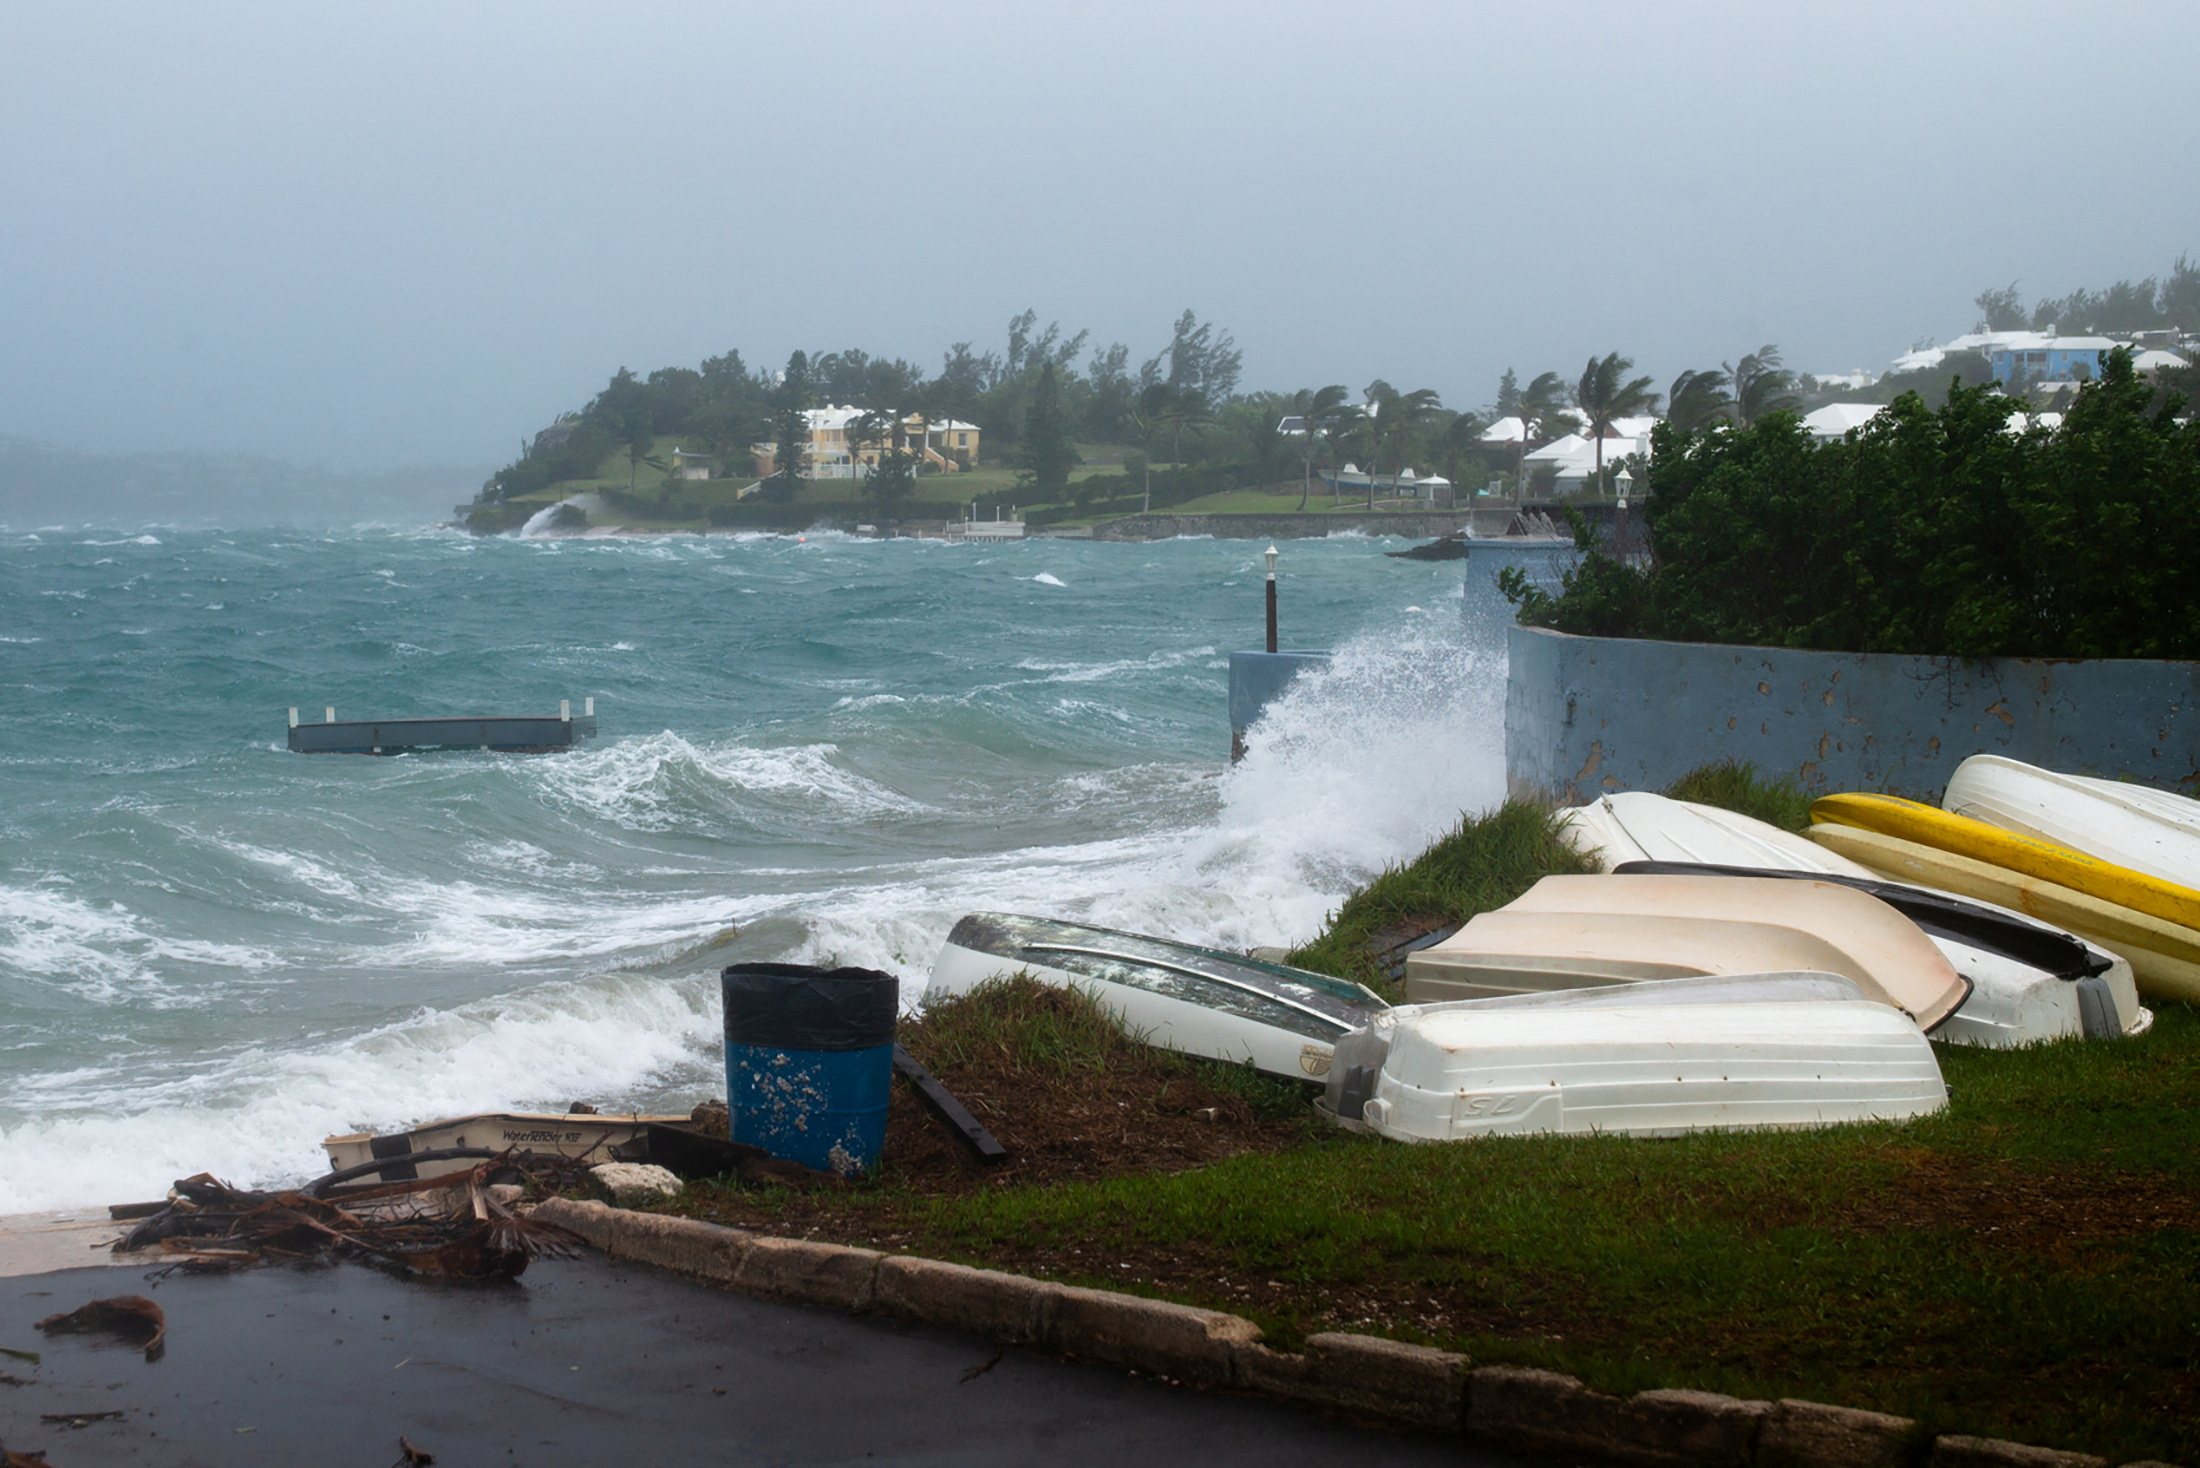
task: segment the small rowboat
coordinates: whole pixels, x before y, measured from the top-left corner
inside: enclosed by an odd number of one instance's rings
[[[967,914],[952,930],[931,970],[925,996],[963,994],[991,978],[1025,972],[1042,983],[1087,991],[1119,1017],[1130,1031],[1162,1049],[1245,1064],[1270,1074],[1305,1081],[1325,1076],[1336,1039],[1363,1025],[1388,1004],[1369,989],[1325,975],[1159,938],[1046,919],[997,913]]]
[[[1916,926],[1886,904],[1860,892],[1825,882],[1746,877],[1605,875],[1547,877],[1506,907],[1479,915],[1445,941],[1413,954],[1407,961],[1407,998],[1417,1002],[1705,975],[1795,971],[1833,972],[1850,979],[1870,998],[1899,1009],[1927,1030],[1945,1021],[1970,994],[1970,986]]]
[[[412,1161],[413,1154],[469,1149],[508,1150],[560,1155],[595,1162],[613,1162],[612,1149],[643,1138],[650,1123],[686,1125],[688,1115],[570,1113],[479,1113],[428,1122],[406,1131],[383,1134],[359,1133],[327,1137],[323,1144],[334,1172],[379,1162],[383,1165],[374,1173],[352,1181],[399,1181],[440,1176],[472,1169],[479,1159],[467,1157]]]
[[[1323,1107],[1343,1124],[1407,1142],[1535,1133],[1675,1134],[1710,1129],[1786,1128],[1915,1117],[1944,1108],[1947,1094],[1930,1042],[1907,1018],[1836,974],[1789,973],[1721,976],[1396,1008],[1341,1043]]]
[[[2052,843],[2176,885],[2200,887],[2200,803],[2173,792],[2122,782],[2054,772],[2003,757],[1981,754],[1965,759],[1950,779],[1941,805],[1949,812]]]
[[[1822,797],[1811,806],[1813,823],[1847,825],[1935,848],[2063,887],[2187,928],[2200,928],[2200,891],[2175,880],[2137,870],[2045,839],[2005,829],[1899,797],[1853,793]]]
[[[1823,824],[1811,828],[1811,840],[1899,882],[1931,887],[2028,913],[2116,954],[2130,965],[2141,995],[2200,1002],[2200,932],[2046,880],[1934,847],[1855,826]]]
[[[1739,814],[1645,792],[1620,792],[1561,814],[1559,829],[1572,845],[1611,871],[1735,876],[1758,875],[1820,880],[1857,888],[1894,906],[1918,926],[1973,988],[1971,996],[1933,1036],[1945,1042],[2005,1047],[2064,1037],[2113,1038],[2145,1032],[2153,1018],[2141,1005],[2130,963],[2113,953],[2019,911],[1904,884],[1811,840]]]

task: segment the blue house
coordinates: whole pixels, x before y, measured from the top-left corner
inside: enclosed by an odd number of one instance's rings
[[[2006,385],[2016,383],[2020,372],[2025,383],[2059,383],[2089,380],[2099,376],[2106,352],[2122,344],[2101,336],[2037,336],[2031,340],[1996,344],[1987,353],[1995,376]]]

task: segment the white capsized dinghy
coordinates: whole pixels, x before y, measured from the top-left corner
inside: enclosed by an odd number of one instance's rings
[[[1899,1009],[1927,1030],[1945,1021],[1969,995],[1970,985],[1908,919],[1872,896],[1827,882],[1751,877],[1607,875],[1546,877],[1508,906],[1478,915],[1450,938],[1408,957],[1406,999],[1415,1003],[1701,975],[1808,971],[1837,973],[1853,981],[1870,998]]]
[[[1047,919],[995,913],[965,915],[952,930],[932,968],[925,996],[964,994],[988,979],[1024,971],[1042,983],[1084,989],[1121,1018],[1128,1028],[1162,1049],[1251,1065],[1264,1072],[1297,1080],[1318,1080],[1327,1073],[1334,1042],[1388,1006],[1378,995],[1356,984],[1295,968],[1163,939]]]
[[[416,1159],[419,1154],[461,1149],[513,1150],[602,1162],[614,1161],[613,1149],[643,1137],[650,1123],[687,1125],[688,1115],[574,1113],[481,1113],[427,1122],[406,1131],[385,1134],[361,1133],[331,1136],[323,1141],[333,1171],[380,1162],[375,1174],[352,1181],[399,1181],[440,1176],[472,1169],[481,1159],[474,1157]]]
[[[1933,1037],[1954,1043],[2004,1047],[2069,1036],[2110,1039],[2146,1031],[2153,1017],[2141,1004],[2129,962],[2074,935],[2015,910],[1897,882],[1802,837],[1743,815],[1645,792],[1622,792],[1562,813],[1559,828],[1570,844],[1613,872],[1807,877],[1855,887],[1893,905],[1914,922],[1973,986],[1971,996]]]
[[[1791,1128],[1870,1120],[1900,1120],[1941,1110],[1947,1094],[1931,1045],[1912,1022],[1838,974],[1804,972],[1715,976],[1394,1008],[1339,1043],[1322,1108],[1341,1124],[1406,1142],[1534,1133],[1676,1134],[1707,1129]]]
[[[2186,887],[2200,887],[2200,802],[2169,791],[2117,781],[2058,773],[1999,756],[1980,754],[1964,759],[1950,779],[1941,804],[1946,811],[2061,845],[2111,863]]]

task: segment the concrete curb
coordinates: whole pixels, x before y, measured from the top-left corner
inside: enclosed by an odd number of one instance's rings
[[[1761,1402],[1690,1390],[1655,1390],[1623,1398],[1596,1392],[1571,1376],[1520,1367],[1473,1367],[1465,1356],[1377,1337],[1328,1332],[1309,1337],[1302,1354],[1273,1351],[1254,1322],[1228,1313],[905,1255],[766,1235],[680,1218],[623,1210],[599,1202],[551,1199],[533,1209],[533,1216],[565,1228],[605,1253],[722,1283],[745,1294],[854,1312],[877,1312],[1018,1345],[1136,1369],[1173,1380],[1236,1389],[1365,1416],[1401,1426],[1465,1434],[1514,1448],[1651,1468],[1909,1468],[1923,1459],[1926,1468],[2110,1468],[2105,1458],[1982,1438],[1943,1434],[1926,1444],[1910,1418],[1802,1401]]]

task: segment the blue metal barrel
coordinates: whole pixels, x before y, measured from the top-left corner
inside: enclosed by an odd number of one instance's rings
[[[882,1150],[892,1077],[892,1055],[900,996],[899,981],[889,974],[868,969],[758,963],[730,965],[721,973],[731,1138],[819,1170],[850,1176],[872,1170]]]

